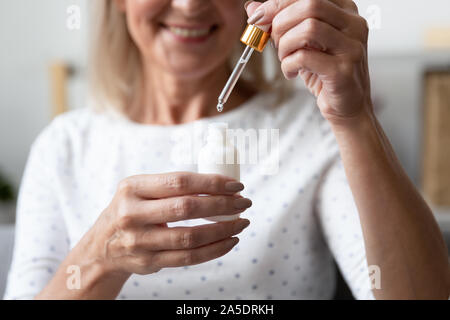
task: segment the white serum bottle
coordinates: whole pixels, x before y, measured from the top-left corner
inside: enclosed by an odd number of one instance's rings
[[[200,149],[198,157],[198,173],[215,174],[220,174],[235,179],[236,181],[240,181],[240,173],[239,154],[237,148],[232,143],[227,135],[228,123],[216,122],[208,125],[206,144]],[[239,218],[241,214],[234,214],[236,215],[207,217],[206,219],[215,222],[231,221]]]

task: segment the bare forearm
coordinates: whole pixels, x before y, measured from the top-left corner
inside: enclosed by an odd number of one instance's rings
[[[332,126],[341,151],[341,155],[349,182],[359,213],[364,236],[368,264],[380,266],[381,273],[381,290],[374,289],[374,294],[377,299],[404,298],[449,298],[449,267],[446,247],[439,229],[429,208],[404,172],[395,155],[377,120],[369,111],[350,124],[339,123]]]
[[[53,278],[43,290],[34,299],[42,299],[61,300],[65,299],[74,300],[83,299],[88,300],[93,299],[115,299],[119,293],[124,283],[128,279],[129,275],[111,272],[96,258],[93,248],[95,243],[94,237],[92,229],[69,254],[59,267]]]

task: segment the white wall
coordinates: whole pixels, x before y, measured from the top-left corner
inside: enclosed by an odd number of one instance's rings
[[[388,53],[403,54],[409,54],[422,48],[425,31],[428,27],[439,26],[445,26],[450,27],[450,0],[354,0],[358,4],[359,10],[361,15],[368,19],[373,16],[373,12],[370,8],[378,7],[380,9],[381,29],[372,30],[370,36],[370,50],[372,54],[384,54]]]

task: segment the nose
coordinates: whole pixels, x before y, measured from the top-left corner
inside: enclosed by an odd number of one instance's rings
[[[179,10],[186,15],[198,16],[199,15],[205,11],[210,5],[211,0],[172,0],[172,7]]]

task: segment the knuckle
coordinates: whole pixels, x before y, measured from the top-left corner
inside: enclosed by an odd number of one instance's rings
[[[136,249],[137,245],[137,240],[136,236],[132,233],[131,232],[127,232],[122,235],[122,245],[124,249],[128,252],[132,252]]]
[[[354,1],[350,0],[348,0],[349,5],[348,3],[350,9],[355,12],[358,13],[359,13],[359,9],[357,5]]]
[[[344,62],[340,64],[339,69],[339,74],[345,79],[353,76],[354,68],[353,63],[348,63],[350,62],[344,63]]]
[[[231,206],[232,206],[232,203],[228,200],[231,200],[231,202],[235,199],[231,197],[222,196],[218,196],[216,200],[216,205],[220,208],[225,208]]]
[[[185,231],[181,233],[179,240],[179,244],[181,248],[186,249],[193,248],[195,244],[195,236],[193,232],[191,231]]]
[[[304,20],[305,29],[305,33],[307,37],[308,38],[312,38],[316,36],[319,31],[321,25],[319,21],[317,19],[313,18],[308,18]]]
[[[275,39],[279,39],[281,35],[282,29],[282,23],[280,15],[276,15],[273,20],[272,25],[272,37]]]
[[[304,0],[304,3],[305,9],[308,14],[308,16],[313,16],[318,13],[322,6],[321,1],[313,0]]]
[[[283,61],[281,65],[281,70],[283,74],[286,74],[288,71],[288,67],[287,67],[285,62]]]
[[[129,227],[132,223],[133,218],[131,212],[129,201],[123,200],[119,202],[117,208],[116,215],[117,213],[117,221],[119,228],[124,229]]]
[[[183,173],[177,173],[179,174],[172,175],[168,175],[165,180],[165,184],[170,188],[179,191],[183,191],[187,189],[189,182],[189,176]]]
[[[132,222],[132,217],[129,215],[121,215],[118,220],[118,225],[120,229],[125,229],[131,226]]]
[[[196,202],[193,198],[189,197],[183,197],[177,199],[174,204],[174,210],[176,217],[182,219],[191,217],[195,211],[196,203]]]
[[[296,53],[290,57],[284,58],[281,64],[281,69],[283,73],[285,75],[295,71],[299,69],[301,65],[301,61],[297,58],[298,53]]]
[[[300,67],[304,64],[306,57],[306,51],[302,50],[298,50],[295,54],[294,59],[295,59],[295,63],[296,67]]]
[[[235,221],[231,221],[233,222],[218,224],[216,227],[216,234],[218,238],[222,238],[221,239],[226,237],[232,235],[235,228],[236,223]]]
[[[281,61],[289,54],[286,49],[288,44],[286,43],[286,39],[283,35],[283,37],[280,37],[278,41],[278,57]]]
[[[152,259],[146,256],[141,256],[137,258],[136,261],[137,266],[141,269],[147,269],[152,263]]]
[[[217,208],[222,209],[233,208],[233,200],[228,197],[224,196],[218,196],[216,199],[215,204]]]
[[[120,217],[127,216],[129,215],[130,211],[130,207],[129,202],[125,199],[120,199],[122,200],[118,201],[118,205],[117,212]]]
[[[208,190],[212,190],[216,192],[219,192],[221,189],[222,184],[222,180],[219,176],[215,175],[211,177],[208,182]]]
[[[148,264],[146,264],[155,268],[155,272],[159,271],[160,269],[164,267],[164,261],[161,254],[151,254],[147,259]]]
[[[279,11],[280,8],[281,10],[282,6],[282,1],[284,0],[273,0],[273,5],[276,7],[274,8],[278,10],[275,11]]]
[[[132,225],[132,217],[128,214],[119,214],[119,215],[118,219],[117,224],[120,230],[121,229],[126,229]]]
[[[121,180],[118,185],[118,192],[124,195],[129,195],[133,193],[133,191],[134,187],[132,182],[131,179],[127,178],[122,180]]]
[[[366,19],[360,16],[359,15],[360,21],[360,25],[359,29],[361,34],[362,34],[362,39],[365,44],[368,40],[370,30],[368,22]]]
[[[364,17],[360,16],[359,16],[361,27],[361,28],[364,32],[368,34],[369,32],[369,26],[368,22]]]
[[[194,253],[191,251],[186,251],[182,256],[182,264],[185,265],[190,265],[194,264],[195,260]]]

